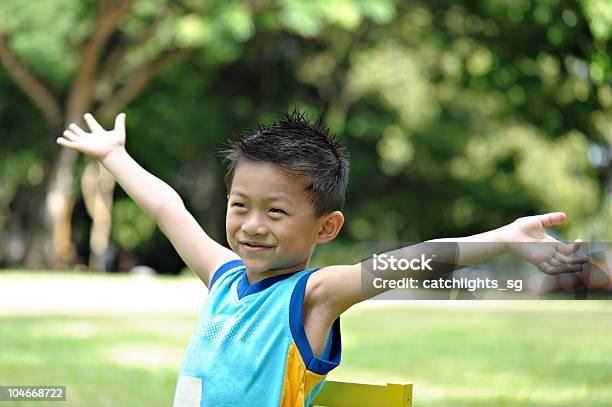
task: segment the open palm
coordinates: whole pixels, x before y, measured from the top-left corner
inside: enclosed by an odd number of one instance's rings
[[[125,114],[122,113],[116,116],[114,129],[107,131],[99,124],[91,114],[87,113],[84,118],[91,132],[86,132],[77,125],[73,123],[64,131],[63,136],[56,139],[57,143],[72,150],[83,153],[100,160],[104,158],[111,152],[119,148],[124,148],[125,144]]]
[[[590,261],[587,256],[570,257],[581,248],[581,243],[578,239],[572,243],[566,244],[554,238],[546,233],[545,228],[563,223],[567,216],[561,212],[545,214],[520,218],[508,226],[510,230],[509,248],[511,252],[534,264],[542,271],[548,274],[570,273],[582,271],[584,265]]]

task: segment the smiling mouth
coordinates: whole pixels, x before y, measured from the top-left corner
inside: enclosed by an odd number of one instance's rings
[[[261,251],[269,249],[270,249],[274,246],[245,242],[240,242],[240,245],[244,247],[247,251]]]

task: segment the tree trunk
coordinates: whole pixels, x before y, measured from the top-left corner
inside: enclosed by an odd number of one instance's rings
[[[19,195],[13,200],[9,223],[12,229],[9,238],[4,242],[5,264],[21,264],[25,267],[35,269],[57,269],[66,268],[76,262],[76,251],[72,243],[71,219],[75,201],[75,179],[74,168],[78,154],[66,148],[62,148],[54,143],[55,137],[51,137],[54,145],[49,145],[49,151],[44,160],[45,176],[42,183],[30,190]],[[111,174],[97,161],[88,163],[81,179],[81,187],[87,210],[92,219],[90,242],[91,255],[89,261],[90,271],[105,271],[105,256],[108,246],[111,224],[112,199],[115,182]]]
[[[81,179],[81,188],[88,213],[91,217],[92,221],[89,244],[90,248],[89,265],[89,271],[106,271],[107,260],[106,255],[108,250],[112,221],[113,192],[116,182],[112,175],[99,161],[89,161],[83,173]]]
[[[76,253],[71,242],[71,217],[74,204],[74,197],[72,191],[74,162],[77,156],[74,152],[59,147],[54,144],[49,149],[44,158],[45,177],[39,185],[16,196],[11,203],[10,219],[11,235],[5,245],[4,252],[10,254],[10,244],[21,249],[12,252],[4,261],[10,264],[17,264],[22,263],[24,267],[35,269],[49,269],[64,268],[74,262]]]

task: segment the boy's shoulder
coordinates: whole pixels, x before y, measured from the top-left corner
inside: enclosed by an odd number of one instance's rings
[[[220,265],[214,272],[210,281],[209,290],[212,290],[213,286],[221,279],[230,275],[234,274],[241,273],[245,267],[243,262],[238,258],[227,261]]]

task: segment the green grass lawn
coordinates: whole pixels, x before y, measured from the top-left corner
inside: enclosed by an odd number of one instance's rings
[[[349,314],[345,317],[344,363],[337,371],[337,377],[355,379],[362,378],[374,380],[405,380],[414,383],[414,398],[417,405],[434,406],[612,406],[612,360],[609,356],[612,351],[612,308],[609,303],[599,309],[577,312],[569,309],[574,303],[556,304],[559,310],[546,310],[553,302],[534,302],[529,305],[516,303],[522,310],[505,309],[485,310],[434,310],[430,309],[390,310],[363,310]]]
[[[534,302],[516,301],[504,303],[482,302],[478,308],[359,308],[351,310],[342,318],[343,364],[329,377],[374,382],[405,381],[414,383],[414,397],[416,406],[611,406],[612,399],[612,301],[564,302],[548,301]],[[114,316],[40,314],[0,314],[0,385],[67,385],[67,403],[36,402],[35,406],[170,406],[182,356],[197,316],[149,314]],[[33,404],[1,402],[0,406]]]

